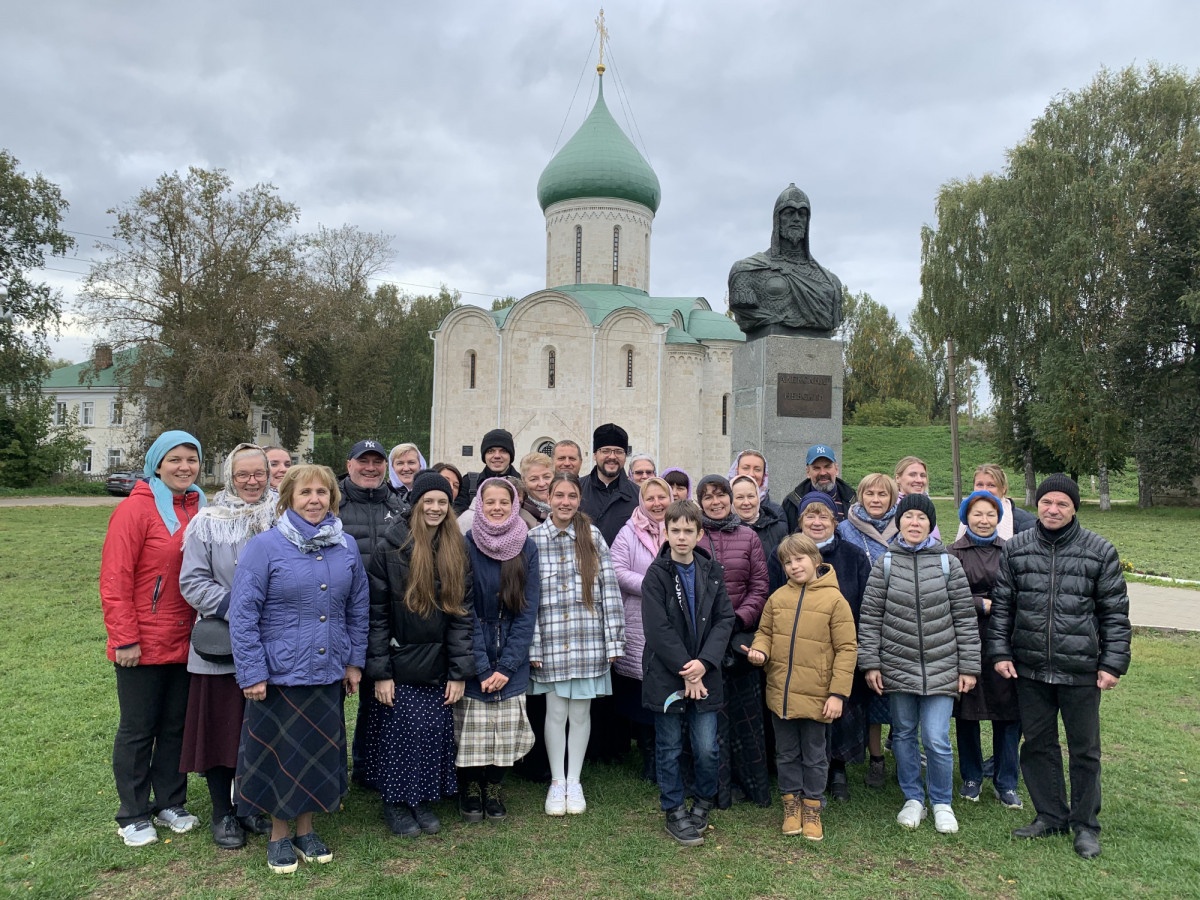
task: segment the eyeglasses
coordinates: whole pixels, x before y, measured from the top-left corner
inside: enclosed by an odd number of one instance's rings
[[[238,484],[244,484],[253,481],[263,481],[267,480],[267,473],[260,471],[259,472],[234,474],[233,481]]]
[[[626,455],[626,450],[619,448],[601,448],[596,451],[597,455],[604,457],[613,456],[613,457]]]

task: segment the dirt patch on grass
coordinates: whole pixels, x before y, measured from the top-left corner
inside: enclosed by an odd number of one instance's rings
[[[144,897],[159,900],[184,900],[200,890],[226,892],[231,895],[244,893],[246,881],[245,873],[239,868],[198,870],[189,862],[174,860],[162,867],[146,866],[131,870],[110,870],[99,874],[100,884],[87,895],[90,900],[139,900]]]

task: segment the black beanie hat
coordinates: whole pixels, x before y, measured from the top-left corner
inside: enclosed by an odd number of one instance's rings
[[[515,446],[511,433],[504,429],[498,428],[485,433],[481,445],[481,457],[486,463],[486,455],[489,449],[498,448],[505,450],[510,455],[510,465],[515,456]]]
[[[898,502],[895,518],[897,524],[905,511],[916,510],[923,512],[929,520],[931,529],[936,526],[936,510],[932,501],[925,493],[911,493],[906,495]]]
[[[628,453],[629,449],[628,434],[624,429],[612,423],[606,423],[595,429],[593,436],[593,452],[597,452],[601,447],[618,447]]]
[[[1035,505],[1046,494],[1052,492],[1061,492],[1067,495],[1071,500],[1075,509],[1078,510],[1080,503],[1080,495],[1077,483],[1067,475],[1062,473],[1057,473],[1046,477],[1038,486],[1035,496]]]
[[[420,472],[415,476],[407,498],[414,510],[424,494],[433,491],[440,491],[446,494],[447,498],[453,501],[454,497],[452,488],[448,480],[439,473],[427,469]]]

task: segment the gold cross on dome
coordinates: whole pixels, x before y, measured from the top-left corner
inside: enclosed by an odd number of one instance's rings
[[[599,35],[599,61],[597,67],[598,73],[603,74],[605,70],[604,60],[604,45],[609,36],[605,23],[604,16],[604,11],[601,7],[598,18],[594,21]]]

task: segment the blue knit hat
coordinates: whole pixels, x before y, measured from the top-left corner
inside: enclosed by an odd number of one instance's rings
[[[976,500],[983,499],[992,502],[997,507],[998,513],[998,518],[997,522],[1002,521],[1004,514],[1003,502],[989,491],[979,490],[972,493],[961,502],[959,509],[959,517],[960,521],[963,525],[967,525],[967,517],[970,507]]]

